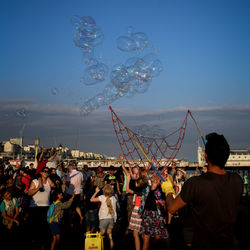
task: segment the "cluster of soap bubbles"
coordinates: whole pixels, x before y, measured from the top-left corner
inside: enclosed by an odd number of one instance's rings
[[[104,88],[102,92],[84,101],[84,102],[80,109],[80,113],[82,116],[86,116],[96,109],[97,109],[102,106],[108,105],[115,101],[124,95],[120,90],[111,84],[107,84]]]
[[[88,16],[81,17],[77,16],[73,16],[71,20],[72,24],[76,28],[76,32],[73,40],[75,45],[83,50],[84,53],[91,53],[95,47],[102,43],[104,39],[104,36],[101,27],[97,26],[97,25],[95,21],[92,17]]]
[[[93,18],[88,16],[83,17],[75,16],[72,19],[72,23],[76,30],[73,41],[76,46],[82,49],[85,64],[86,64],[81,82],[87,85],[94,85],[109,80],[109,83],[104,87],[103,91],[90,98],[86,99],[83,103],[80,109],[82,115],[86,116],[94,110],[102,106],[111,104],[111,103],[124,96],[131,97],[139,93],[144,93],[148,90],[153,78],[158,76],[162,70],[162,64],[155,54],[151,53],[144,55],[136,56],[128,58],[124,63],[115,64],[111,69],[110,73],[107,65],[102,62],[98,59],[94,57],[94,51],[95,47],[102,43],[104,39],[102,29],[98,26]],[[135,32],[133,27],[130,26],[127,31],[128,35],[118,37],[116,41],[117,47],[120,51],[133,53],[137,51],[141,52],[146,48],[152,48],[145,33],[141,32]]]
[[[149,54],[143,57],[134,57],[130,58],[123,64],[118,64],[114,66],[110,76],[111,83],[118,89],[126,95],[131,97],[137,93],[145,93],[149,87],[153,77],[159,76],[159,75],[162,70],[162,65],[160,61],[155,54]]]
[[[92,85],[105,81],[107,77],[108,73],[108,67],[103,63],[96,59],[90,59],[88,63],[88,67],[85,68],[83,77],[81,78],[81,82],[85,84],[86,85]]]
[[[92,17],[88,16],[81,17],[77,16],[73,16],[71,20],[73,25],[76,29],[76,31],[73,40],[74,44],[78,47],[82,49],[84,62],[88,66],[84,70],[83,76],[80,81],[86,85],[92,85],[97,84],[106,80],[108,73],[108,67],[103,63],[99,60],[94,58],[94,49],[104,41],[104,35],[101,28],[97,25],[95,20]]]

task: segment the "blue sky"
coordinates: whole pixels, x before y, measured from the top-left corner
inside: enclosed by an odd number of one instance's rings
[[[123,97],[112,104],[113,108],[132,116],[142,113],[177,112],[179,119],[169,129],[181,123],[188,108],[195,111],[198,120],[204,133],[218,130],[226,135],[233,147],[242,148],[249,147],[250,143],[248,136],[250,132],[246,124],[249,118],[250,66],[250,34],[249,30],[250,18],[250,2],[246,0],[172,1],[167,0],[143,1],[134,0],[120,1],[64,1],[2,0],[0,7],[0,28],[1,32],[0,47],[0,81],[1,89],[0,96],[1,102],[0,141],[8,139],[8,136],[17,136],[20,129],[25,122],[24,142],[31,143],[37,134],[45,146],[51,146],[51,137],[56,136],[58,141],[73,147],[78,130],[81,135],[80,148],[85,151],[96,151],[110,155],[119,153],[119,146],[115,141],[109,112],[103,107],[86,117],[79,117],[78,110],[82,100],[100,93],[107,82],[92,86],[85,86],[80,81],[85,66],[82,60],[82,53],[73,43],[74,28],[71,24],[71,17],[75,15],[93,17],[102,29],[105,37],[104,43],[96,48],[95,53],[110,69],[114,64],[123,62],[132,54],[119,51],[116,47],[116,39],[126,33],[126,28],[131,25],[138,31],[145,32],[154,46],[153,50],[162,62],[164,70],[159,77],[154,78],[147,92],[130,98]],[[192,159],[196,158],[194,141],[197,137],[197,132],[190,128],[190,139],[184,142],[182,156]],[[19,108],[25,108],[27,116],[24,120],[13,115]],[[102,137],[100,122],[104,119],[107,124],[107,136]],[[148,120],[141,120],[141,123],[159,123],[159,119],[152,120],[150,114]],[[166,114],[166,124],[160,124],[166,131],[171,120]],[[90,138],[87,132],[90,127],[95,128],[93,132],[94,136]],[[218,109],[229,118],[221,120]],[[51,88],[58,88],[56,96],[51,94]],[[65,120],[70,119],[70,113],[74,118],[68,124]],[[208,125],[208,117],[215,127]],[[235,118],[241,133],[235,127]],[[214,117],[206,112],[214,111]],[[99,141],[95,138],[98,133]],[[140,122],[138,115],[137,124]]]

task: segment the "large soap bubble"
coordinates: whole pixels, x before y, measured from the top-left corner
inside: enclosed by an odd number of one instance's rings
[[[104,35],[102,31],[101,27],[98,26],[93,18],[89,16],[79,17],[80,16],[75,16],[73,17],[72,17],[71,21],[73,25],[76,29],[76,32],[73,39],[75,45],[83,50],[84,53],[91,53],[94,47],[95,47],[102,43],[104,39]]]
[[[132,33],[131,38],[134,39],[134,40],[136,44],[136,46],[138,50],[142,50],[147,47],[148,43],[148,38],[146,34],[142,32],[135,32],[137,33]]]
[[[127,32],[129,36],[119,36],[116,41],[117,47],[120,50],[124,52],[130,52],[141,51],[151,46],[149,43],[146,33],[142,32],[134,32],[134,28],[131,26],[129,26],[127,30]]]
[[[117,64],[119,65],[115,65],[110,75],[110,79],[113,85],[117,88],[122,91],[127,91],[129,88],[129,84],[131,79],[131,75],[125,66],[121,64]]]
[[[93,64],[90,60],[90,66],[89,66],[85,69],[83,77],[81,78],[81,82],[82,82],[86,85],[92,85],[105,81],[108,73],[108,67],[104,64],[100,62],[95,60]]]
[[[127,52],[132,52],[136,51],[137,47],[135,40],[127,36],[122,36],[118,37],[116,42],[117,44],[117,48],[122,51]]]

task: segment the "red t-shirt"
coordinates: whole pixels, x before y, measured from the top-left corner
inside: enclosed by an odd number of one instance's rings
[[[28,175],[24,175],[26,176],[22,176],[21,182],[24,183],[25,187],[25,191],[28,191],[31,179],[32,178]]]
[[[38,160],[37,171],[36,169],[36,174],[39,174],[43,169],[46,165],[46,163],[49,161],[47,160],[43,161],[39,162]]]

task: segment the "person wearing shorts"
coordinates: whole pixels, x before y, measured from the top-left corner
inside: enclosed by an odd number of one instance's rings
[[[116,199],[113,195],[114,191],[111,185],[110,184],[106,184],[103,189],[103,195],[101,195],[97,197],[96,196],[100,190],[97,186],[96,190],[90,200],[92,202],[100,202],[101,204],[99,211],[99,220],[100,224],[99,225],[101,234],[104,236],[106,232],[108,236],[110,241],[110,249],[113,249],[114,245],[114,243],[112,237],[112,230],[114,226],[114,224],[117,218],[116,209],[116,204],[117,200]]]

